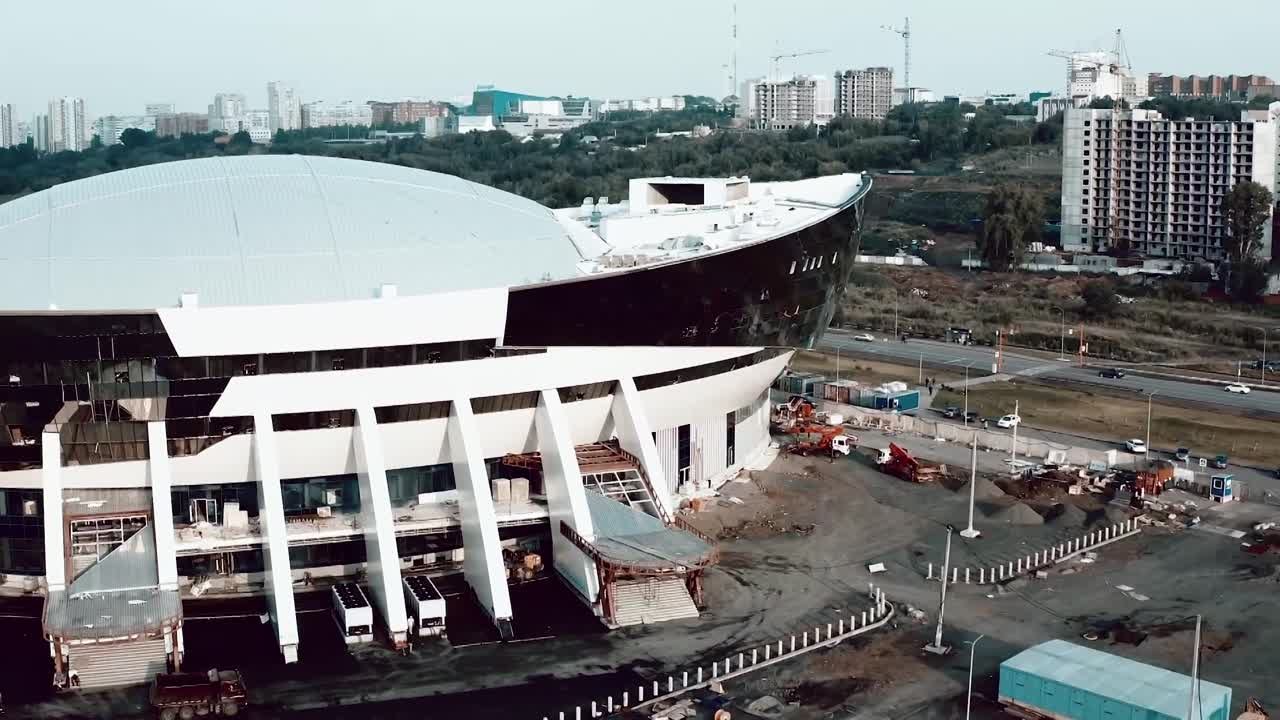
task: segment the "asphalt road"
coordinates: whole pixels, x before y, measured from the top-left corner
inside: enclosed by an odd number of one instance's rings
[[[1131,374],[1121,379],[1107,379],[1099,377],[1097,367],[1083,368],[1066,362],[1006,352],[1003,373],[1043,380],[1061,380],[1092,384],[1119,390],[1130,390],[1136,395],[1153,392],[1156,397],[1212,406],[1226,407],[1242,411],[1280,416],[1280,392],[1255,390],[1248,394],[1229,393],[1220,385],[1140,376]],[[962,346],[957,344],[920,340],[907,342],[887,341],[878,334],[874,342],[856,341],[853,334],[829,329],[819,344],[819,349],[833,351],[837,349],[851,354],[887,360],[902,364],[916,364],[923,356],[924,362],[951,367],[961,371],[967,366],[980,375],[992,372],[993,348],[981,346]]]

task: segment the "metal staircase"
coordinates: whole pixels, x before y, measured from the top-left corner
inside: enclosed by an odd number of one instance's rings
[[[699,613],[682,577],[649,578],[632,581],[619,581],[615,587],[615,613],[612,623],[619,627],[662,622],[672,620],[698,617]]]
[[[654,499],[650,488],[638,469],[629,469],[613,472],[605,472],[582,476],[585,487],[613,500],[655,517],[662,518],[659,507]]]

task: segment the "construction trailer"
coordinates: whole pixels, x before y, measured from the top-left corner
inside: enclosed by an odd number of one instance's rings
[[[775,388],[790,395],[813,396],[817,385],[826,380],[825,376],[817,373],[801,372],[788,372],[781,375],[774,384]]]
[[[1017,716],[1063,720],[1114,720],[1118,718],[1149,720],[1229,720],[1231,688],[1083,646],[1060,640],[1053,640],[1031,647],[1000,664],[998,701]],[[1192,700],[1193,684],[1198,697],[1198,708]]]

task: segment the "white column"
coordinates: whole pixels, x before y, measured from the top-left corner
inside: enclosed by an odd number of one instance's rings
[[[280,478],[276,442],[270,413],[260,412],[254,414],[254,459],[259,491],[259,520],[265,543],[264,557],[265,579],[269,612],[277,635],[277,639],[286,663],[297,662],[298,631]]]
[[[578,465],[567,419],[557,389],[541,390],[535,417],[538,448],[542,457],[544,490],[546,494],[551,525],[552,547],[555,569],[589,602],[595,603],[600,589],[595,563],[572,543],[561,531],[562,521],[588,541],[595,540],[594,532],[580,469]]]
[[[148,440],[148,459],[149,481],[152,498],[152,521],[156,545],[158,577],[161,589],[175,590],[179,587],[176,561],[174,524],[172,505],[170,460],[167,451],[167,437],[164,420],[147,422]]]
[[[456,481],[464,547],[464,577],[497,627],[503,639],[510,639],[513,633],[511,627],[512,610],[498,529],[489,480],[481,451],[481,442],[469,398],[453,400],[448,429],[448,444]]]
[[[621,447],[639,459],[654,494],[654,501],[660,506],[664,519],[673,517],[672,503],[668,493],[669,486],[664,474],[650,425],[632,377],[618,379],[613,399],[611,415]]]
[[[42,501],[46,583],[49,591],[65,590],[67,581],[66,574],[67,556],[65,542],[64,500],[62,491],[60,434],[56,432],[43,432],[41,438],[42,466]]]
[[[360,498],[360,523],[364,537],[367,559],[367,575],[373,603],[386,622],[390,639],[396,647],[408,642],[408,618],[401,582],[400,565],[396,542],[393,513],[390,500],[383,449],[374,410],[368,406],[356,409],[356,423],[353,438]]]

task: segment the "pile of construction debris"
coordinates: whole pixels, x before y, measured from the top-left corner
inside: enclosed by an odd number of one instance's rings
[[[1149,497],[1143,499],[1142,505],[1147,512],[1138,517],[1139,522],[1149,526],[1179,530],[1194,527],[1200,523],[1200,509],[1195,501],[1188,499],[1175,502],[1160,501]]]

